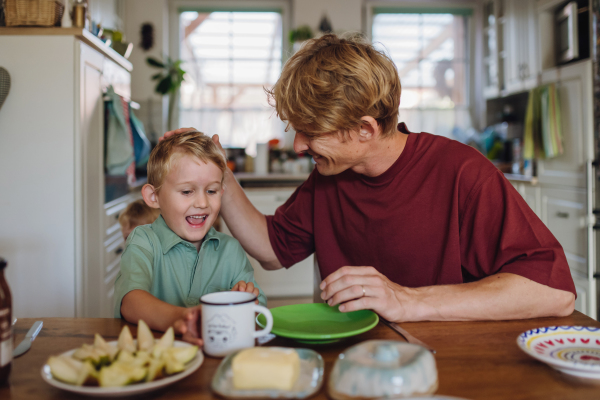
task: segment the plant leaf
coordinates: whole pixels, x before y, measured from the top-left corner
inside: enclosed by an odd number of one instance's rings
[[[165,68],[165,64],[152,57],[147,57],[147,59],[146,60],[149,65],[160,68]]]
[[[171,76],[166,76],[165,78],[158,83],[155,89],[155,91],[161,94],[167,94],[171,89],[173,85],[172,81]]]
[[[152,80],[156,80],[159,79],[164,76],[162,72],[156,74],[151,77]]]

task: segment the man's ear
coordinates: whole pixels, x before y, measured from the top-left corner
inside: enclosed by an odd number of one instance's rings
[[[380,126],[374,118],[370,116],[363,116],[361,119],[361,123],[359,131],[359,141],[367,141],[379,136],[380,132]]]
[[[145,202],[149,207],[154,208],[160,208],[157,193],[155,189],[152,185],[148,184],[145,184],[142,188],[141,193],[142,191],[142,196]]]

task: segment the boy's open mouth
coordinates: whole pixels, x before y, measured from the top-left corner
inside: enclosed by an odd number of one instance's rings
[[[198,215],[188,216],[187,215],[186,220],[191,226],[195,227],[202,226],[208,216],[208,215],[204,214],[206,215]]]

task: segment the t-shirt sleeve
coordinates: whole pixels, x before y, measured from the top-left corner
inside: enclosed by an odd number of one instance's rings
[[[140,289],[149,292],[151,291],[153,275],[153,254],[149,249],[150,247],[149,240],[144,233],[136,228],[129,236],[126,248],[122,255],[120,265],[120,271],[117,276],[115,283],[115,305],[114,314],[115,318],[122,318],[120,310],[123,297],[132,290]]]
[[[251,264],[246,254],[241,245],[237,242],[236,251],[236,261],[240,260],[234,264],[240,266],[236,272],[230,288],[234,286],[237,282],[242,281],[247,282],[245,283],[252,282],[255,287],[259,289],[259,297],[258,295],[259,304],[266,307],[267,305],[267,298],[265,294],[260,286],[256,281],[254,277],[254,269]]]
[[[550,287],[571,292],[576,294],[574,284],[564,252],[560,244],[548,229],[527,204],[523,198],[506,179],[501,172],[497,171],[487,178],[479,186],[474,187],[464,203],[460,225],[461,254],[463,273],[469,280],[478,279],[500,272],[516,274]]]
[[[296,189],[296,190],[285,203],[278,208],[273,216],[266,216],[270,242],[275,253],[279,261],[284,267],[288,268],[313,254],[315,250],[313,229],[314,199],[315,181],[318,173],[314,171],[304,183]]]

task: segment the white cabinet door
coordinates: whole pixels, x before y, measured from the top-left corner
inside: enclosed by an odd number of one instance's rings
[[[545,72],[542,76],[542,83],[556,83],[558,88],[564,144],[564,154],[548,160],[538,160],[538,175],[540,183],[548,183],[580,187],[585,187],[585,169],[586,161],[593,159],[593,102],[592,65],[591,61],[587,60],[554,70]]]
[[[588,316],[594,319],[597,319],[597,306],[594,299],[597,297],[594,294],[596,290],[596,286],[595,281],[590,281],[584,276],[573,270],[572,274],[575,286],[577,297],[575,303],[575,309]]]
[[[104,198],[103,165],[103,149],[104,143],[103,118],[104,114],[102,84],[102,69],[104,56],[86,45],[78,42],[80,62],[80,96],[79,119],[76,129],[77,138],[80,143],[81,155],[80,166],[81,176],[79,184],[81,189],[76,192],[81,196],[82,211],[80,233],[76,239],[81,242],[81,247],[80,290],[79,300],[77,305],[78,317],[100,317],[103,301],[102,288],[104,264],[103,262],[102,245],[105,234],[103,227],[104,216],[102,207]]]
[[[248,256],[254,268],[256,280],[268,297],[308,297],[313,295],[313,276],[314,256],[312,255],[288,269],[282,269],[274,271],[265,271],[254,258]],[[255,189],[245,189],[246,194],[254,206],[261,212],[266,215],[273,215],[278,207],[284,203],[295,190],[294,188],[266,189],[257,188]],[[221,231],[231,234],[224,223]]]
[[[585,221],[586,215],[586,201],[585,190],[581,189],[563,189],[542,187],[541,191],[542,201],[542,220],[548,227],[553,234],[563,247],[570,268],[577,271],[584,276],[587,276],[587,229]]]
[[[507,93],[515,93],[530,89],[536,86],[537,82],[538,66],[538,52],[536,27],[537,15],[534,0],[505,0],[505,36],[506,50],[505,67],[504,71],[505,75],[505,89]]]

